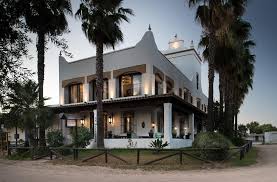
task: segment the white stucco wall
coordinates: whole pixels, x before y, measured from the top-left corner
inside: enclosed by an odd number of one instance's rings
[[[200,97],[202,103],[207,104],[207,97],[202,93],[201,86],[201,65],[199,61],[192,51],[185,52],[176,54],[176,55],[181,57],[174,58],[171,56],[164,56],[157,48],[152,31],[147,31],[142,38],[140,42],[138,42],[136,46],[113,52],[104,54],[104,72],[130,67],[138,65],[146,64],[146,72],[142,76],[142,95],[145,94],[150,95],[154,94],[154,83],[153,66],[157,67],[160,70],[167,76],[174,80],[174,93],[179,96],[179,88],[188,88],[194,97]],[[66,80],[79,77],[85,77],[96,73],[95,65],[96,61],[95,57],[88,58],[68,63],[64,57],[60,56],[59,61],[60,99],[60,104],[64,104],[64,90],[62,87],[62,80]],[[109,82],[109,97],[113,99],[116,95],[116,81],[113,77]],[[199,74],[199,90],[196,89],[196,80],[195,76],[197,71]],[[84,96],[84,101],[86,101],[88,96]],[[84,88],[88,88],[86,84]],[[87,94],[87,90],[84,94]]]
[[[273,143],[277,143],[277,132],[266,132],[264,133],[265,139],[265,143],[270,143],[268,144]]]

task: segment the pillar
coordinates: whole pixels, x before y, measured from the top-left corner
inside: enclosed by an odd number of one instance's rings
[[[93,125],[94,129],[94,142],[96,145],[97,141],[97,132],[98,134],[97,129],[97,111],[95,108],[93,111],[94,127]]]
[[[164,140],[168,142],[169,143],[171,143],[172,135],[172,103],[164,103]]]
[[[192,113],[189,115],[190,129],[191,135],[191,139],[194,140],[194,132],[195,134],[194,127],[194,113]]]

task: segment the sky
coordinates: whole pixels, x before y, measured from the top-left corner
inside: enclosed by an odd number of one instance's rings
[[[277,35],[276,37],[277,27],[276,21],[277,15],[275,8],[277,5],[277,0],[250,0],[248,4],[247,10],[244,18],[252,24],[252,39],[258,44],[253,51],[256,55],[256,60],[254,82],[254,86],[247,96],[239,114],[238,119],[240,123],[245,123],[253,121],[257,121],[263,123],[272,123],[277,125],[277,110],[275,102],[277,101],[276,97],[277,89],[277,61],[274,53],[277,51]],[[189,47],[192,39],[197,50],[199,41],[202,30],[200,25],[194,21],[195,13],[195,9],[188,8],[187,4],[187,0],[125,0],[123,6],[134,10],[135,16],[130,17],[130,23],[122,23],[122,31],[124,35],[124,41],[115,47],[115,50],[133,46],[140,40],[150,24],[154,35],[157,46],[161,50],[166,50],[170,39],[176,34],[185,41],[185,46]],[[65,58],[69,61],[73,61],[95,55],[95,46],[89,43],[82,31],[80,21],[72,17],[68,17],[70,32],[62,36],[68,41],[69,51],[73,54],[73,58]],[[58,56],[60,50],[50,43],[47,44],[48,48],[45,57],[45,73],[44,96],[50,98],[46,104],[58,104],[59,85],[58,70]],[[25,61],[24,65],[36,73],[36,36],[31,34],[33,41],[29,46],[30,54],[33,58]],[[203,92],[208,96],[208,90],[207,63],[202,64],[202,84]],[[77,10],[79,5],[79,0],[71,0],[74,14]],[[216,77],[215,86],[215,97],[218,98],[218,77]],[[113,51],[109,49],[104,52]],[[33,79],[38,79],[35,75]]]

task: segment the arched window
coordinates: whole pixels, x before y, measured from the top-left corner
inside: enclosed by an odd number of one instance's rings
[[[157,74],[156,72],[155,77],[155,95],[159,95],[163,94],[163,79],[160,74]]]
[[[119,96],[122,97],[134,96],[141,95],[141,74],[139,73],[129,73],[131,74],[126,74],[122,75],[119,77],[119,81],[120,87]]]
[[[69,98],[69,103],[76,103],[83,102],[83,84],[79,83],[75,83],[77,84],[72,84],[68,86],[69,96],[68,94]]]

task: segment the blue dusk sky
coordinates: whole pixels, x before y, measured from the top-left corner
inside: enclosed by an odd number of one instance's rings
[[[277,0],[250,0],[245,15],[245,19],[251,22],[253,28],[252,37],[258,46],[253,50],[256,55],[256,65],[253,90],[249,92],[242,107],[239,116],[239,122],[244,123],[255,121],[277,124],[276,94],[277,92],[277,63],[275,54],[277,41],[277,35],[276,37],[277,27],[276,23],[277,13],[276,9],[277,4]],[[185,41],[185,46],[189,47],[191,39],[193,40],[196,48],[201,34],[201,28],[199,24],[194,21],[195,13],[195,9],[189,9],[187,5],[187,0],[124,0],[124,7],[132,8],[136,16],[130,17],[130,23],[123,23],[121,27],[124,34],[124,42],[116,46],[115,50],[121,49],[135,45],[142,37],[147,30],[150,23],[157,45],[160,50],[166,50],[168,47],[168,41],[176,34]],[[81,23],[73,17],[68,17],[70,33],[62,36],[68,40],[69,50],[75,57],[66,59],[69,61],[78,60],[78,59],[93,56],[95,55],[95,47],[88,42],[81,29]],[[45,57],[45,76],[44,95],[51,98],[46,104],[58,104],[59,101],[58,96],[58,60],[59,50],[50,43]],[[36,35],[30,35],[33,39],[33,43],[29,45],[30,54],[33,58],[25,62],[25,66],[36,72],[36,49],[35,45],[36,39]],[[202,65],[202,84],[203,92],[207,95],[208,82],[207,71],[207,63]],[[74,14],[79,6],[79,0],[71,0]],[[218,98],[218,79],[216,76],[215,89],[215,97]],[[111,49],[104,52],[113,51]],[[35,75],[33,79],[37,79]]]

